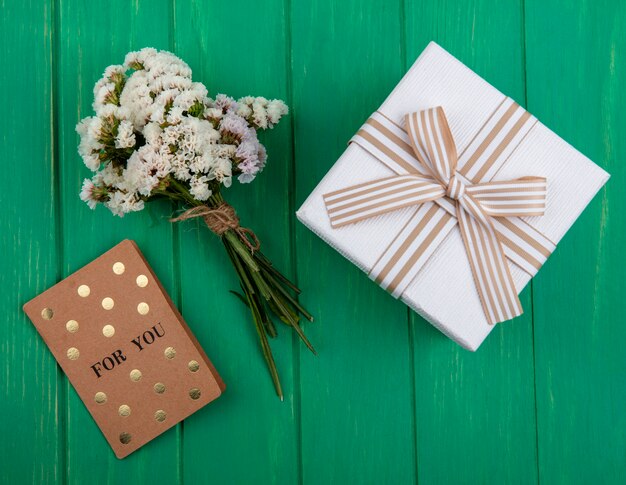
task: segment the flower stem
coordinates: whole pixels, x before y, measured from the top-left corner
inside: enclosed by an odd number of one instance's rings
[[[298,313],[310,321],[314,319],[289,291],[299,294],[300,290],[285,276],[276,269],[269,260],[258,251],[253,250],[241,234],[229,228],[220,237],[237,275],[242,289],[244,302],[250,310],[260,342],[262,354],[267,364],[277,395],[283,400],[283,393],[276,364],[273,357],[268,337],[273,338],[277,336],[277,330],[270,316],[271,312],[286,325],[291,327],[311,352],[316,355],[315,350],[304,334],[299,324],[300,320]],[[204,205],[215,209],[226,203],[218,189],[214,191],[205,203],[195,200],[185,185],[172,178],[165,190],[160,193],[194,207]]]

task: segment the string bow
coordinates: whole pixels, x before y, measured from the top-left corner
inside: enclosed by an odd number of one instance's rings
[[[452,203],[454,217],[450,217],[451,224],[458,224],[469,260],[475,284],[488,323],[493,324],[513,318],[523,312],[508,265],[501,235],[496,225],[498,218],[513,218],[543,215],[545,210],[546,179],[542,177],[525,177],[511,180],[474,183],[457,170],[457,150],[443,108],[437,107],[406,115],[405,128],[411,148],[419,166],[410,172],[368,182],[325,194],[324,199],[332,227],[336,228],[407,207],[437,202],[441,207],[430,204],[429,213],[446,207],[446,201]],[[434,224],[424,215],[421,226],[418,220],[410,234],[406,234],[398,244],[401,250],[401,243],[408,244],[417,237],[426,244],[441,233],[441,228]],[[410,268],[406,264],[404,272],[395,276],[395,280],[405,277]],[[394,294],[394,280],[385,284]],[[403,258],[402,250],[394,253],[396,258]],[[439,218],[440,226],[447,221],[443,218]],[[385,265],[396,264],[390,259]]]

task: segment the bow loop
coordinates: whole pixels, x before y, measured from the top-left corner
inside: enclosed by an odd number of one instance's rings
[[[547,191],[547,183],[544,177],[524,177],[507,181],[482,183],[468,187],[468,193],[479,203],[486,214],[495,217],[506,217],[539,216],[544,215]]]
[[[535,257],[529,253],[538,251],[542,248],[523,233],[509,220],[499,218],[541,215],[545,212],[546,179],[541,177],[525,177],[506,181],[475,183],[466,177],[465,165],[457,173],[457,149],[443,109],[438,107],[405,115],[405,133],[400,126],[391,124],[381,115],[371,123],[384,133],[402,154],[412,149],[415,156],[413,169],[397,175],[338,190],[324,195],[324,200],[331,224],[335,228],[411,206],[421,206],[401,231],[371,270],[369,275],[398,298],[435,248],[434,241],[441,241],[446,233],[444,228],[458,224],[481,303],[488,323],[493,324],[521,315],[522,310],[503,247],[503,242],[523,252],[522,246],[531,249],[524,252],[528,260]],[[405,156],[394,158],[395,153],[372,137],[368,130],[362,129],[359,133],[375,151],[405,167]],[[502,136],[498,153],[502,153],[512,137]],[[498,139],[495,134],[484,139],[478,150],[484,150],[489,141]],[[484,158],[483,164],[492,163],[489,158]]]
[[[444,112],[442,107],[437,107],[406,115],[405,122],[412,147],[418,159],[443,186],[447,186],[456,169],[458,157],[456,147]]]
[[[324,200],[331,222],[332,227],[339,227],[406,207],[418,205],[441,198],[445,195],[445,190],[433,180],[414,174],[394,176],[354,186],[324,194]]]

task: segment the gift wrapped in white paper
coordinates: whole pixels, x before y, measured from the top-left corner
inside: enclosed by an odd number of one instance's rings
[[[458,152],[462,153],[506,97],[435,43],[431,42],[378,110],[391,121],[402,126],[405,114],[439,106],[444,109]],[[507,180],[527,176],[546,176],[548,183],[546,209],[543,215],[524,219],[556,245],[609,177],[607,173],[543,125],[537,121],[508,157],[493,180]],[[401,300],[449,337],[467,349],[476,350],[494,327],[487,322],[474,282],[468,257],[457,225],[450,231],[401,295]],[[419,207],[414,206],[381,215],[339,228],[332,228],[323,199],[324,194],[357,184],[395,175],[388,167],[356,143],[352,142],[297,212],[299,220],[367,274]],[[510,261],[509,266],[518,294],[532,277]]]

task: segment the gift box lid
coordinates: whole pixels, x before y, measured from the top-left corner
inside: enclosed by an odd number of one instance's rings
[[[435,43],[431,42],[377,111],[392,123],[403,127],[405,114],[440,106],[444,109],[452,135],[459,153],[471,148],[477,135],[509,99],[503,94]],[[552,244],[556,245],[609,177],[607,173],[533,117],[527,129],[521,133],[492,180],[507,180],[528,176],[547,177],[546,211],[544,215],[521,219],[541,233]],[[338,228],[332,228],[323,200],[324,194],[358,184],[394,175],[392,170],[360,145],[352,142],[296,213],[298,219],[330,245],[368,274],[405,225],[419,210],[419,206],[409,207]],[[424,265],[399,297],[404,302],[445,334],[467,349],[476,350],[493,328],[487,321],[475,286],[469,261],[459,229],[455,227],[444,236]],[[532,276],[515,264],[508,262],[517,293],[521,292]]]

